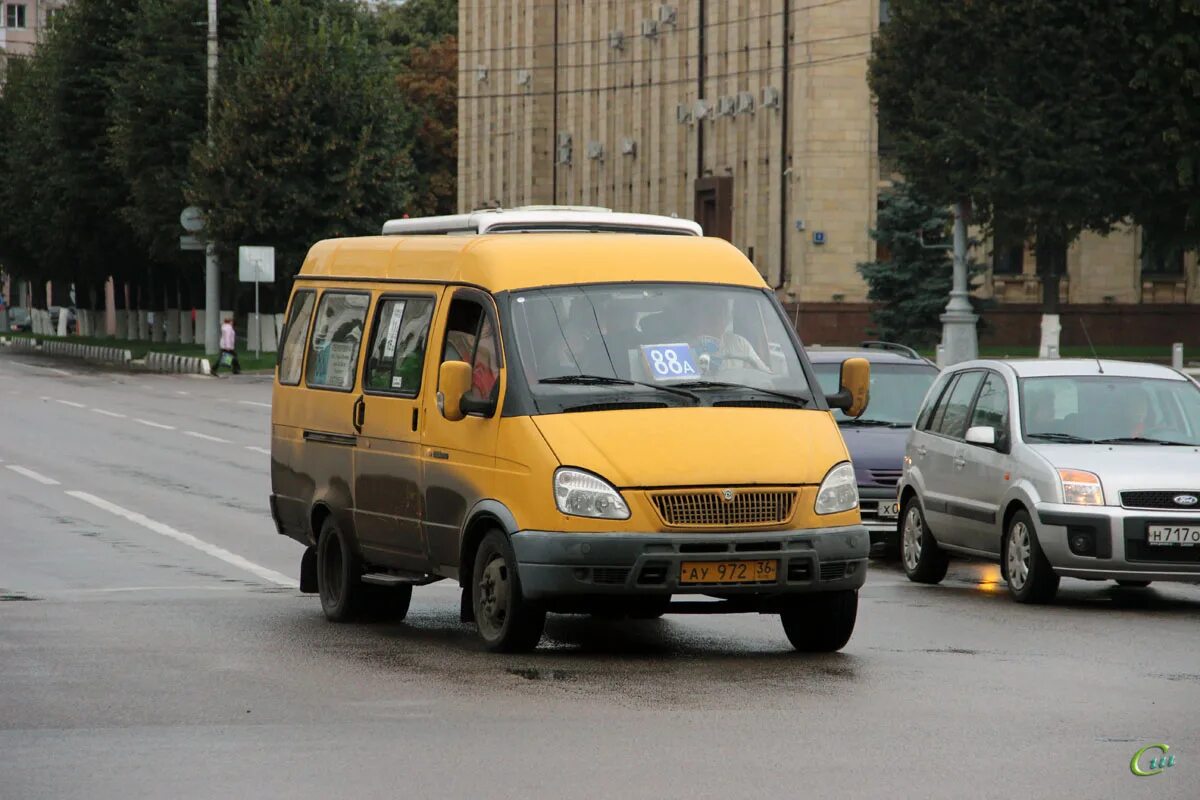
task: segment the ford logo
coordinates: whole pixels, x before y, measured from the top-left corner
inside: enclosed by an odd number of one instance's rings
[[[1174,497],[1173,500],[1176,505],[1185,506],[1195,506],[1200,500],[1196,496],[1184,494],[1185,495],[1179,495]]]

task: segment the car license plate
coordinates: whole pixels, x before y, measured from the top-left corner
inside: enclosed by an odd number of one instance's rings
[[[766,560],[714,561],[696,561],[681,563],[679,584],[720,584],[776,582],[777,576],[778,560]]]
[[[1161,546],[1200,546],[1200,525],[1184,526],[1162,525],[1149,525],[1147,532],[1147,544]]]
[[[885,502],[881,501],[878,505],[877,515],[881,518],[897,518],[899,514],[899,501]]]

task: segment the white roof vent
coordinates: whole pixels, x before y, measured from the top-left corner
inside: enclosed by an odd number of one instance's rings
[[[382,228],[383,235],[432,235],[447,234],[472,235],[492,233],[575,232],[611,232],[703,236],[702,228],[697,222],[666,216],[616,212],[606,208],[582,206],[526,206],[507,209],[485,209],[463,214],[417,218],[389,219]]]

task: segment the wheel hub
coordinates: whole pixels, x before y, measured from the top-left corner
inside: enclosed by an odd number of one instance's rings
[[[1013,526],[1010,536],[1006,561],[1009,581],[1015,590],[1020,591],[1027,582],[1029,573],[1031,549],[1028,527],[1022,522],[1018,522]]]
[[[508,571],[501,556],[496,556],[484,567],[477,589],[479,597],[479,609],[477,623],[482,626],[490,633],[498,633],[503,626],[507,615],[509,595],[508,584]]]
[[[902,539],[902,555],[905,566],[910,571],[915,570],[920,560],[922,547],[922,535],[920,514],[915,506],[910,508],[905,516]]]

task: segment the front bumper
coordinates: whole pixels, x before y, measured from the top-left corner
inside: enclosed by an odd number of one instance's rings
[[[1151,546],[1145,543],[1147,524],[1200,526],[1200,513],[1142,510],[1111,506],[1087,506],[1044,504],[1037,507],[1039,526],[1039,543],[1047,558],[1058,574],[1069,577],[1102,580],[1166,580],[1200,582],[1200,546]],[[1094,555],[1083,555],[1072,551],[1070,539],[1076,533],[1095,540]]]
[[[572,533],[523,530],[511,536],[524,594],[531,598],[582,595],[644,595],[689,593],[721,596],[772,595],[861,588],[865,580],[869,541],[865,527],[857,526],[764,532],[712,533]],[[678,578],[683,561],[722,561],[776,558],[779,562],[776,580],[770,583],[681,585]]]
[[[870,535],[871,547],[871,555],[884,555],[891,546],[898,546],[899,541],[898,526],[899,522],[898,517],[885,517],[880,515],[879,510],[883,505],[897,502],[897,489],[888,487],[859,486],[861,520]]]

